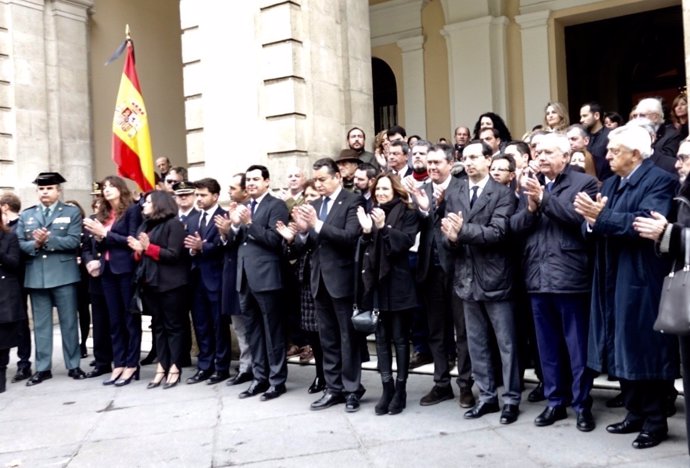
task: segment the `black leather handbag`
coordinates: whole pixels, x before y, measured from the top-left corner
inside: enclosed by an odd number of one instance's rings
[[[664,280],[658,315],[653,327],[654,330],[663,333],[678,335],[690,335],[690,228],[684,228],[682,233],[683,237],[684,257],[684,266],[682,270],[675,271],[675,262],[673,269]]]
[[[353,313],[351,319],[355,330],[363,333],[370,334],[375,332],[379,321],[378,296],[374,291],[373,300],[373,308],[370,310],[360,310],[357,304],[359,298],[358,289],[359,291],[360,273],[361,269],[360,264],[360,250],[361,238],[357,244],[355,256],[355,273]]]

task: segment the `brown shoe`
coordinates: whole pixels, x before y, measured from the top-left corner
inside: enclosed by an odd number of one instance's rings
[[[293,344],[293,345],[288,346],[287,351],[287,358],[299,355],[301,351],[299,347],[298,346]]]
[[[470,408],[474,407],[476,403],[471,387],[461,387],[460,389],[459,404],[461,408]]]
[[[301,352],[299,356],[299,364],[302,365],[308,365],[314,356],[311,346],[307,345],[307,346],[303,347]]]

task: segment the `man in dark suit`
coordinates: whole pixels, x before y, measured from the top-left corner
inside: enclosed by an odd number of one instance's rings
[[[668,429],[665,403],[679,373],[679,355],[677,337],[653,331],[653,325],[657,316],[664,276],[671,270],[670,260],[657,255],[654,242],[640,237],[632,225],[636,217],[657,213],[667,217],[678,186],[677,178],[656,166],[649,157],[652,152],[650,134],[634,123],[610,131],[607,158],[614,176],[605,181],[595,199],[584,193],[578,194],[574,202],[576,211],[584,217],[583,229],[595,242],[595,257],[588,345],[588,366],[598,372],[608,372],[619,378],[624,402],[628,413],[623,421],[607,426],[607,432],[617,434],[639,433],[632,445],[638,449],[654,447],[667,438]]]
[[[80,368],[80,354],[77,321],[77,308],[76,285],[80,278],[77,262],[77,250],[80,244],[82,216],[78,208],[65,204],[59,200],[62,183],[67,181],[57,172],[39,173],[35,181],[40,203],[25,210],[21,213],[16,229],[21,250],[27,255],[24,285],[28,290],[31,300],[34,328],[36,356],[36,372],[27,382],[27,386],[33,386],[51,378],[53,325],[53,306],[57,307],[62,337],[62,348],[68,375],[74,379],[83,379],[87,376]]]
[[[251,397],[263,392],[262,401],[274,399],[286,392],[287,364],[285,338],[281,314],[281,292],[283,284],[281,270],[282,237],[278,234],[275,227],[278,221],[287,224],[289,216],[285,202],[269,194],[270,174],[266,166],[254,165],[247,168],[245,186],[250,199],[249,206],[235,203],[230,212],[231,229],[230,242],[237,245],[237,274],[236,289],[240,295],[240,305],[247,324],[247,338],[251,352],[254,379],[248,389],[239,394],[240,398]]]
[[[517,421],[521,396],[513,304],[511,300],[513,278],[510,248],[506,240],[510,217],[515,209],[514,192],[509,188],[491,179],[489,175],[492,151],[490,146],[480,141],[472,141],[463,150],[463,158],[468,179],[460,182],[459,190],[446,195],[446,216],[442,221],[442,229],[455,258],[454,284],[456,293],[463,301],[469,348],[474,378],[479,388],[479,402],[463,415],[467,419],[474,419],[499,410],[496,379],[494,375],[491,342],[495,338],[501,357],[504,389],[503,398],[504,405],[500,420],[503,425]]]
[[[238,244],[228,242],[231,230],[231,222],[229,216],[219,216],[213,219],[220,232],[222,241],[225,245],[225,254],[223,271],[222,305],[223,313],[231,317],[231,323],[237,338],[240,355],[238,373],[225,383],[230,386],[253,381],[252,356],[248,341],[247,317],[243,315],[240,304],[240,297],[236,287],[238,270],[237,265],[237,258]],[[245,182],[246,178],[244,172],[233,175],[229,189],[231,204],[247,204],[249,199],[246,190]]]
[[[452,177],[451,172],[455,159],[452,146],[446,145],[435,145],[430,148],[426,161],[430,182],[419,188],[409,187],[416,203],[422,215],[420,219],[420,238],[416,279],[420,286],[419,290],[425,306],[429,332],[428,342],[434,361],[434,388],[419,401],[422,406],[433,405],[455,397],[450,382],[450,368],[448,359],[453,342],[448,342],[449,328],[452,335],[454,322],[458,356],[458,383],[460,390],[460,406],[466,408],[472,407],[475,403],[472,390],[471,364],[467,347],[467,339],[462,304],[453,290],[453,257],[444,245],[441,229],[441,221],[444,216],[446,195],[458,191],[460,185],[465,180]]]
[[[215,216],[228,213],[218,205],[221,185],[213,178],[204,178],[194,183],[196,203],[199,212],[197,225],[188,219],[188,230],[194,229],[194,233],[185,237],[185,245],[192,257],[192,283],[193,296],[192,315],[199,351],[196,374],[186,380],[189,385],[208,380],[207,384],[214,384],[229,378],[230,352],[229,319],[221,311],[222,274],[224,253],[218,230],[213,220]]]
[[[314,297],[324,361],[324,371],[327,389],[323,396],[311,405],[311,410],[322,410],[339,403],[346,402],[346,412],[359,411],[359,400],[364,391],[360,383],[361,375],[361,335],[354,330],[351,319],[354,289],[354,253],[360,230],[356,212],[360,202],[360,196],[342,189],[340,174],[335,161],[327,157],[316,161],[313,166],[315,185],[321,197],[312,204],[306,204],[296,208],[293,214],[299,233],[296,241],[312,249],[311,260],[311,287]]]
[[[536,149],[540,173],[538,177],[525,177],[519,211],[511,219],[511,231],[525,238],[523,255],[524,277],[534,317],[536,335],[541,359],[545,396],[548,401],[546,409],[535,419],[536,426],[547,426],[567,417],[566,406],[571,405],[577,414],[576,428],[586,433],[596,427],[591,411],[592,402],[589,395],[593,376],[586,366],[587,356],[587,336],[589,321],[589,292],[591,288],[591,274],[589,249],[581,232],[582,216],[575,212],[573,202],[578,192],[585,192],[591,197],[595,197],[598,185],[594,177],[574,171],[569,164],[570,156],[570,145],[567,137],[554,133],[542,136]]]

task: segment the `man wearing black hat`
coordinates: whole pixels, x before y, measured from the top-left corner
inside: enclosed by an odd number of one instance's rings
[[[361,162],[358,154],[355,150],[349,149],[343,149],[340,153],[336,161],[342,180],[342,184],[343,188],[349,191],[353,192],[355,187],[354,182],[354,175],[358,167]]]
[[[77,252],[81,239],[82,217],[78,208],[59,201],[61,191],[60,184],[66,181],[58,172],[42,172],[35,180],[40,203],[24,210],[20,216],[17,229],[21,250],[27,255],[24,286],[29,290],[33,315],[36,355],[36,372],[27,382],[27,386],[32,386],[52,377],[52,308],[57,307],[62,339],[63,356],[69,376],[76,380],[85,379],[85,373],[79,368],[80,354],[77,321],[77,295],[76,284],[81,280],[77,262]]]

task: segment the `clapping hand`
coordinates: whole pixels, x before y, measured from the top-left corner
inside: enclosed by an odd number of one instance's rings
[[[373,208],[370,215],[373,222],[377,229],[381,229],[384,227],[385,221],[386,216],[384,211],[380,208],[376,207],[377,208]]]
[[[357,210],[357,217],[364,233],[367,234],[371,233],[372,229],[373,223],[371,216],[366,213],[363,207],[359,206]]]
[[[594,225],[599,215],[608,201],[608,197],[602,197],[599,192],[596,196],[596,200],[593,200],[586,192],[581,192],[576,195],[574,202],[575,211],[579,214],[582,215],[590,226]]]
[[[638,232],[641,237],[657,241],[661,238],[668,224],[668,220],[661,214],[655,211],[651,211],[650,216],[652,217],[636,217],[633,223],[633,228]]]
[[[286,226],[282,221],[278,220],[276,224],[276,229],[279,234],[286,240],[288,244],[292,243],[294,241],[297,231],[296,223],[291,222]]]
[[[145,250],[141,242],[137,239],[132,236],[128,236],[127,241],[129,248],[136,252],[140,254]]]
[[[193,235],[189,235],[185,237],[184,242],[184,247],[192,250],[196,252],[200,252],[204,243],[197,230]]]
[[[449,213],[446,217],[442,219],[441,231],[448,240],[453,243],[457,241],[459,233],[462,228],[464,220],[463,217],[462,212],[458,210],[458,213]]]

